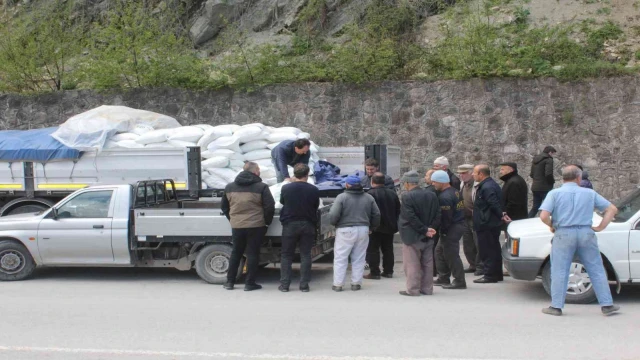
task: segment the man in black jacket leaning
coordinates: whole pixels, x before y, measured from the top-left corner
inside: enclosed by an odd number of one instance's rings
[[[427,191],[419,187],[420,175],[413,170],[404,174],[403,179],[405,191],[402,195],[402,204],[399,222],[399,230],[403,244],[403,259],[407,291],[400,291],[401,295],[410,296],[433,295],[433,250],[434,244],[433,237],[436,233],[435,229],[439,226],[441,214],[438,199],[434,192]]]
[[[261,289],[261,285],[256,284],[255,280],[259,262],[260,249],[268,228],[273,219],[275,211],[275,202],[268,186],[261,181],[259,165],[253,162],[246,162],[243,171],[239,173],[234,182],[227,185],[221,204],[221,210],[230,222],[232,230],[232,237],[233,247],[227,275],[227,281],[223,288],[233,291],[234,285],[241,259],[246,249],[247,273],[244,290],[249,291]]]
[[[311,142],[307,139],[298,139],[296,140],[288,140],[282,141],[279,145],[272,149],[271,153],[272,163],[275,169],[278,183],[290,180],[288,166],[294,167],[296,164],[300,163],[308,165],[311,156],[310,149]]]
[[[398,220],[400,213],[400,202],[396,192],[385,187],[385,174],[377,172],[372,175],[371,182],[372,189],[368,192],[374,199],[381,213],[381,220],[380,225],[370,236],[366,259],[370,269],[370,273],[364,276],[365,279],[373,279],[378,280],[382,277],[393,278],[393,269],[395,261],[394,255],[393,242],[394,235],[398,230]],[[382,251],[383,267],[383,273],[380,272],[380,251]]]
[[[548,192],[552,190],[555,182],[553,172],[553,158],[556,153],[556,149],[551,146],[546,146],[541,154],[534,157],[531,167],[530,176],[533,180],[531,188],[533,195],[533,206],[528,215],[531,219],[536,216],[540,206],[544,200]]]
[[[281,190],[280,202],[283,206],[280,212],[280,220],[283,226],[281,256],[281,284],[278,289],[283,292],[288,292],[291,280],[291,271],[296,245],[299,244],[301,261],[300,270],[300,284],[299,288],[303,293],[310,290],[309,286],[311,269],[311,252],[316,236],[316,228],[318,220],[317,212],[319,205],[319,191],[317,187],[308,183],[309,167],[304,164],[297,164],[294,168],[294,177],[292,182],[283,186]]]
[[[474,283],[495,283],[503,280],[501,249],[499,241],[500,232],[503,224],[502,197],[501,187],[490,177],[490,168],[486,165],[477,165],[474,169],[473,176],[475,181],[478,185],[475,195],[473,215],[474,227],[477,234],[480,257],[483,263],[484,277],[474,280]]]
[[[528,213],[527,209],[528,203],[528,187],[525,181],[518,173],[517,164],[512,162],[506,162],[501,164],[500,165],[500,178],[504,183],[502,189],[502,199],[503,215],[505,215],[505,222],[509,222],[528,218]]]

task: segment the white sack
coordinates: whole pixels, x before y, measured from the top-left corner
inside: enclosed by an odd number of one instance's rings
[[[227,136],[216,139],[208,145],[207,149],[212,151],[220,149],[229,149],[235,152],[240,152],[239,143],[239,139],[235,136]]]
[[[132,130],[131,128],[131,133],[133,133],[139,136],[151,131],[155,130],[152,126],[145,124],[137,124]]]
[[[315,185],[315,181],[314,177],[310,176],[309,175],[307,182],[310,184]]]
[[[181,126],[174,118],[153,112],[135,109],[123,106],[100,106],[70,118],[59,127],[51,136],[66,146],[83,151],[102,149],[107,140],[117,133],[130,132],[139,124],[144,124],[156,129],[179,128]]]
[[[263,149],[261,150],[255,150],[244,154],[244,156],[245,160],[250,161],[261,159],[270,158],[271,152],[272,151],[267,149]]]
[[[271,143],[267,145],[267,148],[271,150],[278,146],[281,143],[279,142],[274,142],[276,143]]]
[[[199,128],[206,132],[208,130],[213,128],[213,126],[208,124],[198,124],[196,125],[192,125]]]
[[[143,145],[142,145],[133,140],[123,140],[118,142],[117,143],[118,147],[125,148],[142,148],[145,146]]]
[[[175,147],[195,147],[196,145],[196,143],[195,142],[191,142],[178,140],[169,140],[168,143]]]
[[[263,179],[263,183],[267,184],[268,186],[272,186],[277,184],[277,179],[276,177],[272,177],[274,178]]]
[[[224,128],[216,127],[212,127],[211,129],[207,129],[202,136],[198,142],[198,146],[205,148],[212,142],[217,139],[226,136],[232,136],[232,131],[228,129]]]
[[[175,129],[168,134],[168,140],[174,140],[190,142],[197,143],[204,134],[203,130],[197,127],[193,126],[187,126]]]
[[[264,179],[265,178],[272,178],[277,176],[276,173],[275,169],[272,167],[266,166],[264,167],[260,166],[260,170],[261,174],[260,177]]]
[[[168,142],[164,142],[162,143],[156,143],[148,144],[143,147],[147,148],[177,148],[179,147],[175,145]]]
[[[267,159],[261,159],[253,160],[253,162],[257,163],[261,168],[264,167],[273,167],[273,163],[270,157]]]
[[[235,169],[242,169],[244,166],[245,162],[241,160],[235,160],[235,159],[229,161],[229,167]]]
[[[110,140],[116,142],[126,140],[136,140],[140,135],[133,133],[119,133],[110,138]]]
[[[156,130],[145,133],[135,140],[138,143],[144,145],[154,143],[159,143],[166,142],[168,138],[168,133],[172,130],[164,129],[159,129],[161,130]]]
[[[266,138],[270,143],[281,142],[281,141],[290,140],[296,140],[298,136],[294,133],[290,132],[274,132],[269,134]]]
[[[109,149],[120,148],[120,147],[117,142],[111,140],[107,140],[107,142],[105,144],[104,149]]]
[[[241,128],[252,127],[258,127],[262,130],[263,130],[267,127],[261,123],[252,123],[250,124],[242,125]]]
[[[227,181],[220,177],[214,174],[204,171],[202,174],[202,180],[209,188],[218,189],[224,189],[228,183]]]
[[[320,147],[312,141],[310,141],[311,145],[310,148],[311,154],[320,152]]]
[[[220,131],[226,131],[230,133],[228,136],[232,135],[234,131],[235,131],[241,128],[241,126],[234,124],[227,124],[223,125],[220,125],[213,127]]]
[[[316,163],[321,160],[320,159],[320,158],[317,153],[311,152],[310,161],[314,161],[312,162]]]
[[[293,133],[293,134],[297,135],[303,132],[299,129],[294,127],[281,127],[279,128],[275,128],[271,131],[272,133],[279,132]]]
[[[298,140],[299,139],[310,139],[311,135],[309,133],[303,132],[297,135]]]
[[[229,164],[229,160],[227,157],[221,156],[215,156],[213,157],[208,159],[202,162],[202,168],[206,169],[215,168],[223,168],[228,166]]]
[[[201,153],[201,157],[208,159],[209,158],[216,156],[223,156],[229,158],[229,159],[236,154],[233,150],[227,149],[219,149],[213,151],[207,150]]]
[[[209,168],[207,171],[212,174],[222,178],[223,179],[228,183],[230,183],[234,181],[239,172],[228,168]]]
[[[268,144],[269,143],[265,140],[258,140],[254,141],[248,142],[240,146],[240,148],[243,153],[247,153],[256,150],[266,149]]]
[[[263,138],[262,133],[262,129],[257,126],[250,126],[246,127],[242,127],[234,132],[234,136],[238,138],[240,143],[245,143]]]

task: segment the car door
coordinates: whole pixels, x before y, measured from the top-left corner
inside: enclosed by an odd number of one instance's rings
[[[630,274],[631,279],[640,280],[640,220],[636,220],[635,224],[630,232],[629,237],[629,256]]]
[[[58,206],[53,210],[40,223],[38,229],[38,247],[44,265],[78,265],[85,264],[89,265],[112,264],[114,260],[112,245],[113,189],[99,189],[84,191]]]

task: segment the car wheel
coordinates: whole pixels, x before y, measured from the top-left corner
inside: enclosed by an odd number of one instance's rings
[[[213,284],[224,284],[227,280],[227,275],[229,268],[232,249],[231,245],[216,244],[207,246],[200,250],[196,258],[195,267],[198,275],[207,282]],[[245,260],[243,257],[239,265],[238,275],[236,280],[242,276]]]
[[[571,264],[569,272],[569,278],[565,302],[572,304],[588,304],[597,300],[594,288],[590,278],[583,264],[581,264],[578,260],[574,260]],[[551,264],[550,261],[544,266],[542,273],[542,280],[545,291],[551,296]]]
[[[17,281],[27,279],[33,272],[36,266],[35,262],[27,249],[23,245],[13,241],[0,241],[0,281]]]

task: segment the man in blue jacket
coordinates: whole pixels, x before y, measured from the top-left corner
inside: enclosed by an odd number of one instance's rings
[[[300,163],[308,165],[310,158],[310,148],[311,142],[307,139],[299,139],[295,140],[287,140],[283,141],[271,151],[272,162],[275,168],[278,183],[285,181],[289,181],[290,177],[288,169],[288,166],[294,167],[295,165]]]
[[[472,174],[475,181],[478,185],[475,195],[473,214],[474,229],[477,233],[479,253],[481,259],[484,265],[484,277],[474,280],[474,283],[495,283],[503,280],[501,249],[500,247],[499,238],[504,217],[501,204],[502,200],[502,191],[500,187],[490,176],[490,168],[486,165],[477,165]]]

